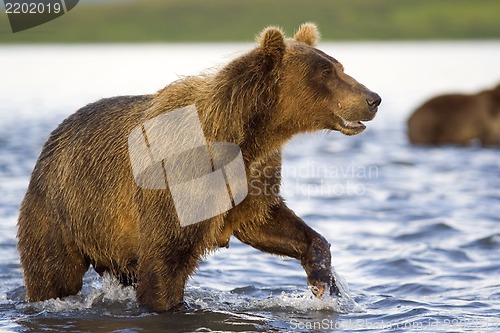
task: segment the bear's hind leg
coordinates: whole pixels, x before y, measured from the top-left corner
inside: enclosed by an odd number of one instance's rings
[[[71,250],[59,248],[59,249],[52,248],[53,253],[49,254],[44,249],[39,249],[39,253],[30,255],[32,258],[25,258],[23,261],[25,286],[27,299],[30,301],[40,301],[55,298],[61,298],[76,294],[82,289],[83,277],[89,266],[88,262],[82,255],[78,255]]]
[[[89,260],[81,252],[72,241],[65,236],[60,223],[56,223],[57,217],[49,213],[45,206],[36,207],[40,200],[34,199],[29,204],[24,203],[19,215],[18,248],[23,269],[27,301],[40,301],[55,298],[60,298],[76,294],[81,290],[83,277],[89,266]]]
[[[83,277],[89,266],[89,261],[81,254],[76,249],[65,246],[42,244],[41,247],[34,248],[23,255],[21,260],[23,265],[26,294],[28,301],[40,301],[55,298],[61,298],[72,295],[75,295],[81,290],[83,282]]]

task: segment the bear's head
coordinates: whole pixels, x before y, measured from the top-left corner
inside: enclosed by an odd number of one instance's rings
[[[336,130],[347,135],[354,135],[364,131],[365,125],[361,122],[372,120],[375,116],[381,100],[379,95],[371,91],[344,72],[344,68],[340,62],[315,47],[319,39],[319,34],[315,24],[306,23],[300,26],[293,39],[286,39],[280,28],[270,27],[264,30],[258,38],[259,45],[258,49],[267,57],[268,70],[274,71],[275,79],[278,84],[278,92],[279,98],[276,111],[279,115],[281,128],[292,128],[298,132],[309,132],[323,129]],[[294,125],[286,126],[287,122]]]
[[[366,128],[362,121],[368,121],[374,118],[381,100],[380,96],[374,93],[345,73],[342,65],[336,59],[315,48],[319,35],[316,26],[310,23],[302,24],[293,38],[287,39],[281,29],[274,27],[265,28],[257,38],[258,46],[251,51],[235,59],[218,71],[216,75],[208,80],[209,86],[201,91],[202,101],[197,101],[197,107],[203,110],[201,116],[207,140],[232,142],[241,146],[247,156],[265,154],[280,149],[283,144],[296,134],[321,130],[335,130],[347,135],[354,135],[362,132]]]

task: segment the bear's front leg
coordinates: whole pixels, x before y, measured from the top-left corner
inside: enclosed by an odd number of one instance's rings
[[[325,291],[333,295],[341,296],[331,269],[331,261],[330,244],[319,234],[311,228],[282,202],[272,208],[270,213],[270,217],[263,225],[247,227],[243,223],[238,230],[234,231],[234,235],[244,243],[248,244],[255,248],[269,253],[291,257],[299,260],[306,271],[308,284],[312,292],[318,297],[324,296]]]
[[[181,227],[177,219],[172,201],[167,191],[142,191],[137,194],[136,199],[141,207],[140,218],[138,222],[139,244],[136,296],[139,305],[150,311],[161,312],[176,310],[182,307],[186,282],[197,266],[204,248],[204,237],[211,225],[207,223],[199,223],[185,227]]]
[[[165,232],[162,236],[154,235],[159,233],[156,227],[149,237],[143,228],[141,239],[140,252],[136,293],[139,305],[151,311],[158,312],[172,311],[182,308],[185,286],[189,277],[194,271],[202,254],[203,243],[199,243],[210,224],[199,223],[182,229],[176,229],[171,225],[170,230],[174,229],[174,232],[169,232],[165,226]]]
[[[185,284],[189,275],[188,272],[182,270],[178,264],[166,262],[153,257],[151,258],[143,258],[139,266],[137,286],[136,292],[138,304],[149,311],[161,313],[167,311],[171,311],[182,307]]]

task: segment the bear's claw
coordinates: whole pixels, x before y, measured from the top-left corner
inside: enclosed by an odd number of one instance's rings
[[[309,288],[314,295],[319,298],[323,297],[325,293],[325,291],[329,290],[329,294],[330,296],[334,296],[341,297],[340,289],[338,287],[336,283],[335,278],[332,273],[328,275],[331,275],[327,278],[329,281],[328,283],[318,280],[308,279]]]

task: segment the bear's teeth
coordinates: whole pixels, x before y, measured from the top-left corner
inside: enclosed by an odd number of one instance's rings
[[[344,123],[345,127],[354,129],[360,127],[364,127],[364,124],[359,121],[344,121]]]

